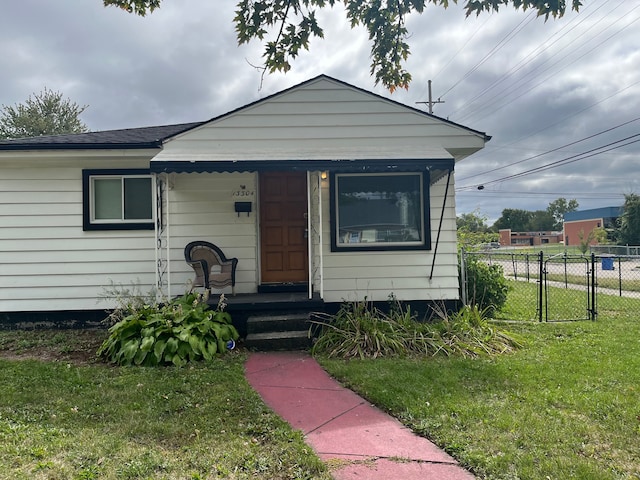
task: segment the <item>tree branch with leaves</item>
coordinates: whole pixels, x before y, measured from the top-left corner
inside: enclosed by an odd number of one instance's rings
[[[380,83],[392,92],[398,88],[408,88],[412,75],[403,67],[410,54],[406,21],[410,14],[422,14],[429,3],[447,8],[450,0],[239,0],[233,21],[239,45],[255,40],[264,42],[264,71],[272,73],[276,71],[288,72],[291,68],[291,63],[303,49],[309,50],[309,42],[312,37],[324,38],[324,31],[318,23],[316,16],[318,10],[334,7],[337,3],[342,3],[352,29],[359,26],[366,28],[371,44],[371,59],[370,72],[375,78],[375,84]],[[577,12],[582,5],[581,0],[466,0],[465,7],[466,15],[497,11],[504,6],[511,5],[518,9],[526,10],[533,9],[546,20],[551,17],[562,17],[569,5]],[[159,8],[162,0],[102,0],[105,6],[116,6],[128,12],[143,16]],[[271,41],[266,38],[273,32],[277,32]]]

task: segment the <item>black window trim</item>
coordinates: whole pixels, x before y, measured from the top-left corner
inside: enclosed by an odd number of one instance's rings
[[[350,171],[330,172],[330,183],[329,187],[330,199],[330,218],[331,252],[381,251],[400,251],[431,250],[430,197],[430,173],[428,170],[418,171],[403,171],[400,173],[421,175],[422,179],[423,197],[423,217],[424,239],[421,245],[403,245],[396,243],[388,245],[380,244],[364,246],[359,244],[356,246],[342,246],[337,243],[337,222],[336,187],[336,176],[343,174],[354,174],[366,176],[385,174],[393,175],[389,172],[365,172],[357,171]]]
[[[91,220],[91,177],[104,176],[126,176],[147,175],[152,176],[150,169],[82,169],[83,218],[83,231],[131,230],[155,230],[155,220],[152,218],[151,220],[142,222],[127,222],[115,221],[112,223],[93,223]]]

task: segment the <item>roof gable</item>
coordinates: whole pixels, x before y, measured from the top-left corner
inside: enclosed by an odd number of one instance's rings
[[[153,161],[224,161],[310,159],[405,158],[461,158],[482,148],[488,138],[484,133],[475,131],[324,75],[315,78],[210,120],[165,142],[163,151],[155,157]]]
[[[202,124],[220,121],[227,117],[232,116],[245,110],[253,108],[262,104],[267,103],[294,92],[311,88],[319,90],[322,90],[324,85],[332,84],[339,87],[343,87],[343,91],[359,92],[370,101],[375,98],[385,103],[395,105],[406,111],[412,111],[419,115],[432,118],[444,123],[461,128],[469,132],[483,136],[487,142],[491,138],[483,132],[478,131],[426,112],[417,108],[393,100],[353,85],[325,74],[322,74],[281,91],[275,93],[268,96],[232,110],[219,116],[214,117],[208,121],[202,122]]]

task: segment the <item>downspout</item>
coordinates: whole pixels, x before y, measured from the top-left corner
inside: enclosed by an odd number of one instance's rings
[[[429,279],[431,282],[433,275],[437,253],[440,237],[446,204],[450,182],[452,170],[454,169],[450,169],[448,173],[447,180],[440,218],[436,240],[436,242],[433,253],[433,259]]]

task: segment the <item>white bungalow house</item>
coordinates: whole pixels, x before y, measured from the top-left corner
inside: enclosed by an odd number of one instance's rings
[[[99,302],[109,284],[138,284],[143,292],[156,287],[170,297],[186,291],[194,274],[183,258],[185,245],[195,240],[207,240],[238,261],[235,290],[237,296],[296,288],[328,304],[360,299],[385,302],[391,293],[400,300],[418,302],[455,301],[459,298],[453,170],[456,162],[482,149],[489,136],[323,75],[210,120],[196,123],[0,141],[0,322],[69,320],[103,312],[112,305]]]

